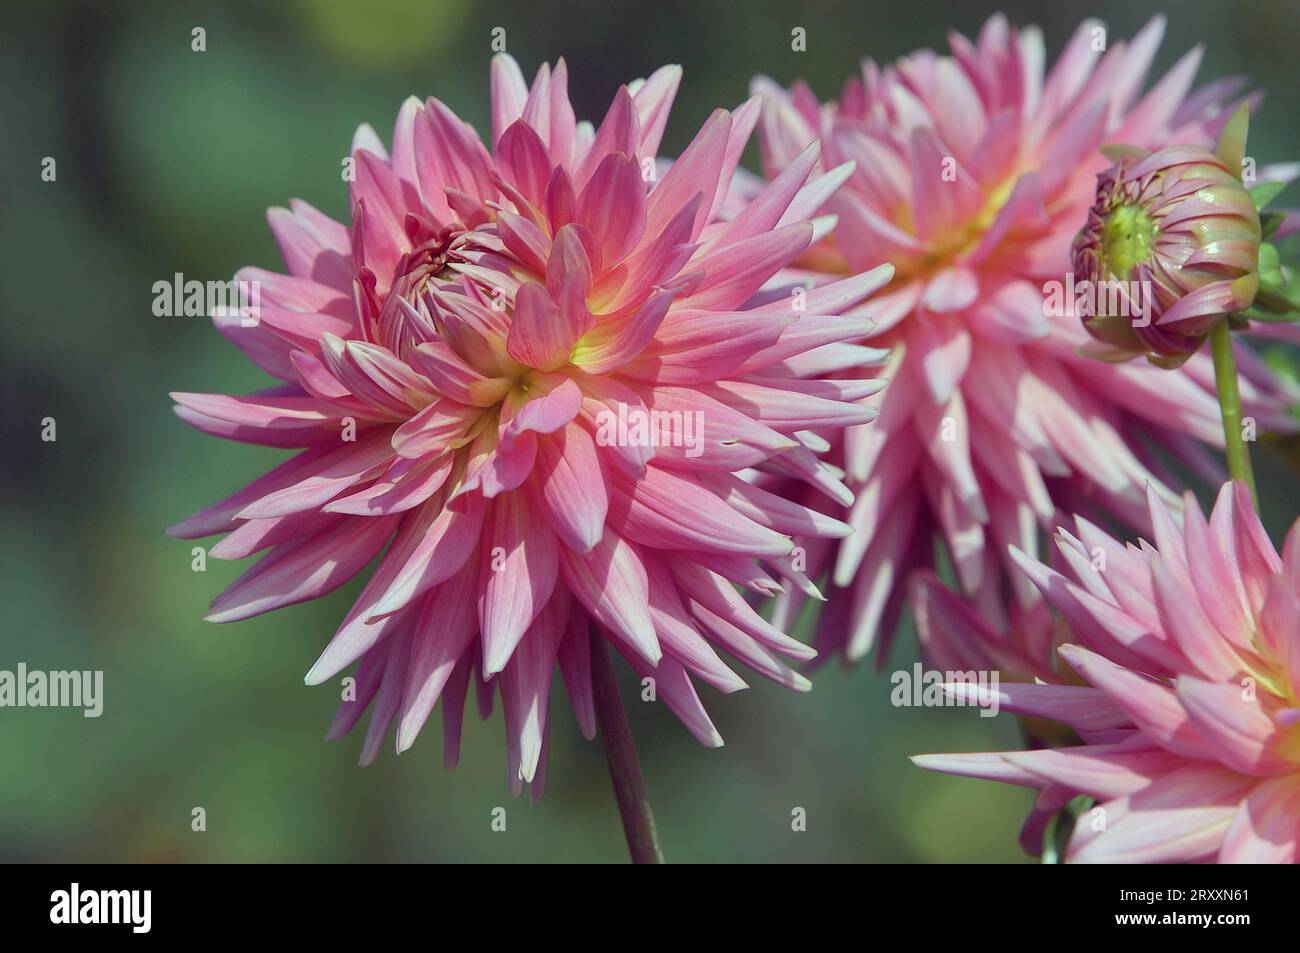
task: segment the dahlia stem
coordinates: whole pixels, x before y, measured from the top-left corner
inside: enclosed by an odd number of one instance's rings
[[[1230,475],[1234,480],[1242,480],[1247,484],[1257,509],[1258,499],[1248,447],[1242,433],[1242,408],[1238,385],[1237,369],[1232,347],[1232,339],[1228,321],[1224,319],[1214,327],[1210,336],[1218,399],[1221,410],[1224,431],[1226,456]]]
[[[593,624],[590,635],[590,649],[595,713],[632,862],[636,864],[660,864],[664,862],[653,817],[628,720],[619,695],[618,687],[605,639]]]

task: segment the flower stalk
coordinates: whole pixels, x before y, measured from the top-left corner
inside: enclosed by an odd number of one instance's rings
[[[591,631],[591,665],[595,713],[632,862],[636,864],[663,864],[664,860],[628,720],[621,701],[613,668],[604,639],[593,625]]]
[[[1210,335],[1217,394],[1224,428],[1225,450],[1230,476],[1235,480],[1241,480],[1249,487],[1253,501],[1258,508],[1258,498],[1249,451],[1244,437],[1242,423],[1242,408],[1238,385],[1237,368],[1232,348],[1231,331],[1228,320],[1223,320],[1215,326]]]

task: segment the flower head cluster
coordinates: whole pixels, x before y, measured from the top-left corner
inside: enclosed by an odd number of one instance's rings
[[[893,350],[888,388],[872,399],[881,416],[870,428],[850,428],[835,449],[857,498],[846,519],[857,530],[849,539],[809,544],[809,573],[827,573],[846,593],[832,596],[816,644],[857,659],[894,631],[912,569],[935,566],[934,535],[941,536],[964,592],[995,594],[1010,585],[1022,601],[1037,598],[1005,557],[1011,543],[1032,553],[1057,512],[1094,512],[1142,525],[1144,486],[1154,482],[1171,503],[1177,499],[1152,447],[1159,446],[1202,473],[1211,472],[1202,444],[1222,445],[1222,434],[1210,358],[1200,353],[1171,373],[1144,363],[1106,363],[1079,352],[1089,341],[1072,298],[1071,244],[1095,199],[1095,177],[1108,164],[1098,149],[1115,141],[1152,149],[1175,141],[1209,148],[1227,123],[1239,81],[1224,80],[1191,90],[1201,51],[1191,51],[1144,93],[1142,87],[1164,30],[1157,18],[1129,42],[1107,37],[1101,23],[1083,22],[1050,71],[1037,29],[1014,30],[994,16],[974,41],[953,33],[949,56],[922,49],[884,68],[869,60],[833,104],[821,105],[802,84],[788,91],[764,80],[756,84],[767,100],[760,131],[768,175],[789,167],[809,141],[820,138],[827,167],[856,163],[827,208],[839,218],[834,233],[800,261],[805,277],[820,282],[889,260],[898,270],[889,292],[872,303],[877,326],[866,342]],[[1300,396],[1239,346],[1246,412],[1262,430],[1294,431],[1286,406]],[[1140,176],[1149,188],[1188,188],[1205,179],[1210,166],[1202,162],[1153,186],[1148,166]],[[1248,271],[1247,250],[1233,245],[1200,262],[1208,272],[1231,260]],[[793,618],[802,596],[793,592],[777,619]],[[1233,204],[1245,232],[1249,213]],[[1161,240],[1185,243],[1171,230]]]
[[[671,66],[618,91],[598,128],[574,120],[563,61],[526,85],[513,59],[500,55],[492,65],[492,150],[442,102],[409,100],[399,112],[390,150],[364,125],[354,140],[350,227],[297,200],[268,216],[290,274],[244,269],[238,278],[261,285],[259,313],[217,317],[222,331],[281,384],[251,396],[176,393],[178,416],[207,434],[299,451],[279,467],[171,530],[184,538],[226,533],[211,555],[234,559],[265,554],[213,603],[209,620],[231,622],[323,595],[382,555],[358,599],[306,679],[319,684],[357,661],[357,699],[343,703],[330,734],[343,734],[372,709],[361,760],[370,761],[394,724],[398,751],[408,748],[441,699],[450,761],[455,761],[463,701],[472,678],[488,707],[500,687],[513,787],[543,778],[549,690],[557,661],[584,733],[594,733],[588,631],[595,625],[704,744],[722,743],[696,694],[691,675],[727,693],[745,685],[718,655],[719,649],[791,688],[808,684],[779,658],[809,659],[813,652],[761,618],[732,586],[775,593],[782,578],[812,590],[793,555],[793,536],[845,535],[845,524],[752,485],[737,472],[765,468],[842,496],[838,471],[818,460],[827,434],[875,415],[861,400],[880,388],[877,380],[819,380],[828,347],[869,332],[869,320],[835,315],[861,302],[891,277],[887,266],[795,296],[763,287],[813,243],[812,218],[836,183],[815,175],[816,147],[733,215],[720,214],[736,165],[760,112],[758,99],[711,116],[679,158],[660,170],[655,158],[681,71]]]
[[[1025,842],[1040,836],[1045,819],[1079,794],[1098,802],[1076,825],[1068,853],[1071,860],[1121,862],[1296,862],[1300,840],[1300,521],[1292,528],[1280,557],[1259,522],[1244,483],[1224,484],[1208,522],[1192,498],[1185,500],[1181,524],[1154,492],[1149,501],[1155,544],[1122,545],[1083,519],[1077,522],[1077,536],[1061,529],[1057,536],[1064,571],[1048,568],[1018,551],[1015,559],[1073,630],[1078,642],[1058,649],[1083,684],[1002,684],[999,701],[1005,709],[1070,725],[1084,743],[1075,746],[996,754],[922,756],[913,760],[925,768],[1031,786],[1040,790]]]

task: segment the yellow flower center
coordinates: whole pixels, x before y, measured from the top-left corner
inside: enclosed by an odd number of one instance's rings
[[[1124,204],[1112,209],[1103,221],[1101,240],[1101,277],[1113,276],[1121,280],[1128,280],[1134,268],[1149,257],[1159,229],[1143,208],[1135,204]]]

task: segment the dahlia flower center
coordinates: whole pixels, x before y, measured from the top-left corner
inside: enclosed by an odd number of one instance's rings
[[[409,214],[404,228],[412,249],[399,257],[386,291],[378,292],[373,276],[360,287],[364,332],[368,339],[385,347],[405,361],[412,347],[434,340],[438,337],[433,313],[425,299],[427,294],[460,277],[451,264],[456,260],[469,233],[465,228],[453,225],[439,229]]]
[[[896,283],[911,278],[923,277],[947,266],[954,261],[975,250],[987,232],[991,229],[1010,198],[1017,180],[1012,176],[990,192],[982,208],[967,220],[963,226],[935,240],[921,257],[909,276],[900,266],[897,272]],[[900,209],[900,219],[908,230],[915,229],[910,206]]]
[[[1101,234],[1102,275],[1111,275],[1121,280],[1127,280],[1136,266],[1149,258],[1158,232],[1158,227],[1142,206],[1135,204],[1122,204],[1111,210],[1103,220]]]
[[[1268,661],[1256,660],[1253,665],[1249,660],[1243,667],[1243,676],[1253,680],[1258,691],[1264,694],[1286,699],[1291,695],[1285,673],[1277,670]]]
[[[448,260],[452,242],[464,230],[448,226],[422,243],[403,258],[399,272],[395,276],[395,280],[408,276],[411,280],[411,288],[418,292],[429,279],[447,280],[456,276],[448,267]]]

